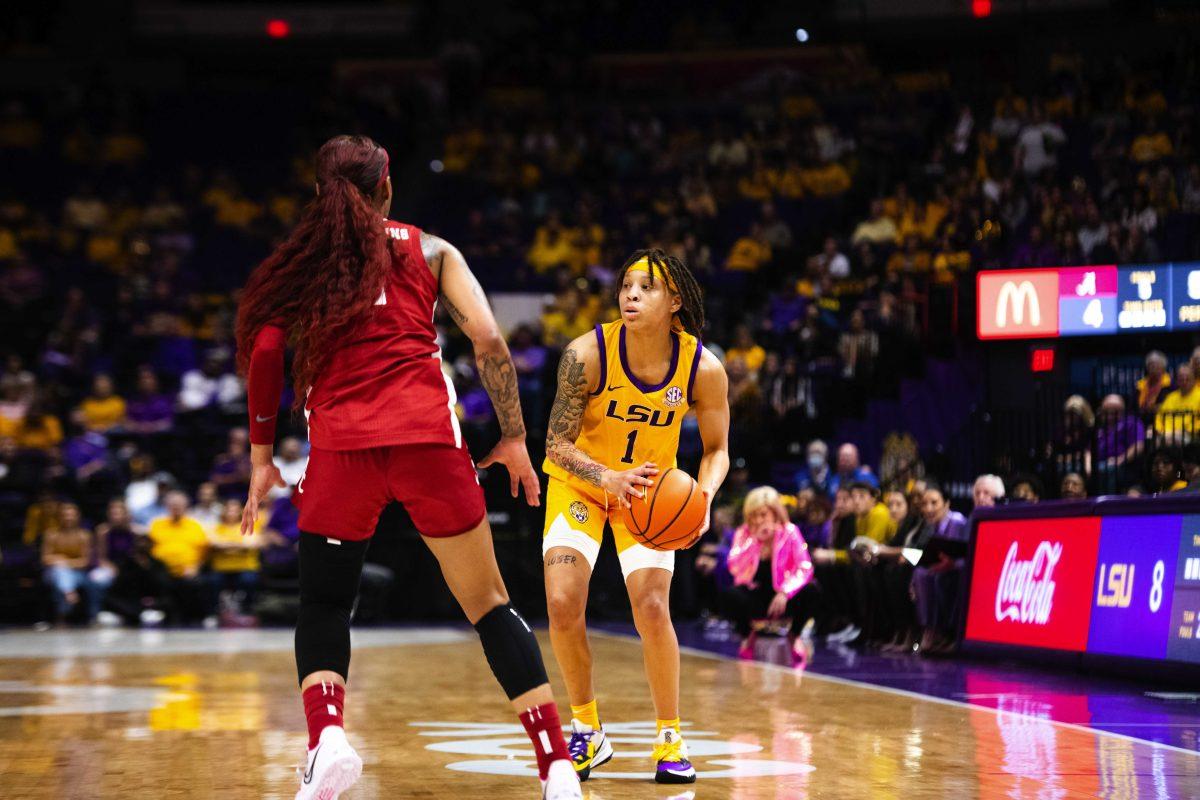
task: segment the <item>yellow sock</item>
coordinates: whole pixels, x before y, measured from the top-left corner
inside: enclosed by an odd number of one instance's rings
[[[680,729],[680,720],[677,716],[676,718],[667,720],[661,719],[656,719],[656,735],[662,732],[664,728],[670,728],[679,733]]]
[[[597,702],[595,698],[587,703],[579,706],[573,705],[570,706],[573,718],[577,719],[582,723],[597,731],[600,727]]]

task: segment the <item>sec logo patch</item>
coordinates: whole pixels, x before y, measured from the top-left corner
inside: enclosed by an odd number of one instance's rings
[[[683,392],[678,386],[673,386],[668,388],[665,394],[664,399],[665,404],[669,407],[675,407],[680,405],[683,400]]]
[[[573,501],[569,507],[569,512],[578,522],[583,523],[588,520],[589,514],[587,506],[580,501]]]

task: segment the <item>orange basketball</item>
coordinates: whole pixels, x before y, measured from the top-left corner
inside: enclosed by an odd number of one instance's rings
[[[705,498],[697,483],[690,475],[677,468],[669,468],[654,478],[656,484],[646,488],[646,498],[631,498],[632,507],[624,510],[625,522],[634,539],[649,548],[662,551],[681,549],[688,546],[704,521],[706,510]]]

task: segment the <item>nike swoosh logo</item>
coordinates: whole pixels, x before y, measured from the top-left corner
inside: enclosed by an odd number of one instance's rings
[[[318,745],[318,748],[314,752],[312,760],[303,778],[303,784],[310,784],[313,776],[313,769],[323,743]]]
[[[256,415],[256,421],[260,423],[266,422],[274,418],[278,415],[274,414],[266,417],[260,415]]]
[[[611,386],[611,385],[607,387],[607,391],[614,391],[618,389],[625,388],[625,385],[613,386]]]

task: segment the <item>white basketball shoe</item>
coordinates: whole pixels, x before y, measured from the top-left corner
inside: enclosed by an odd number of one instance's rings
[[[542,800],[582,800],[582,790],[572,762],[566,759],[558,759],[549,765],[547,777],[542,783]]]
[[[318,746],[308,752],[307,768],[301,779],[301,785],[294,800],[335,800],[358,780],[362,772],[363,761],[348,742],[344,730],[340,727],[331,724],[320,733]]]

